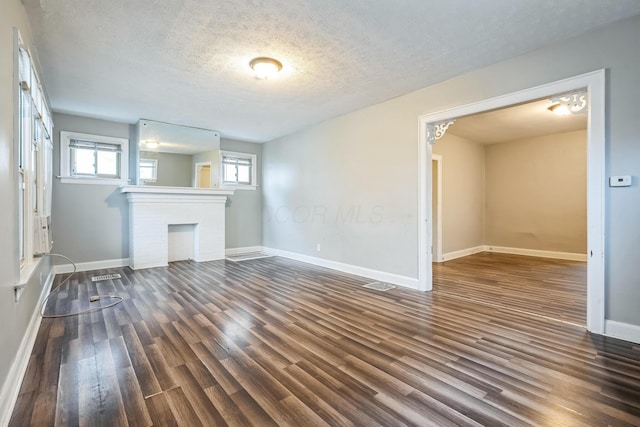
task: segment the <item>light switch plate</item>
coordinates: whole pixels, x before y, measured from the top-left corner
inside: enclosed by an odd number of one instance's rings
[[[611,176],[609,179],[609,186],[612,187],[627,187],[631,186],[631,182],[632,182],[631,176]]]

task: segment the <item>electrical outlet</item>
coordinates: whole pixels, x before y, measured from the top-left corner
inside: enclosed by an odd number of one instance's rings
[[[611,176],[609,179],[609,186],[612,187],[627,187],[631,186],[632,182],[632,180],[631,176]]]
[[[316,251],[320,252],[321,250],[321,245],[319,242],[316,246]]]

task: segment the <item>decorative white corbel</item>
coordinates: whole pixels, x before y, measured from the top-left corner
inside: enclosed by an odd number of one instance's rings
[[[578,114],[586,112],[588,108],[588,95],[586,91],[580,91],[559,95],[551,98],[552,106],[550,108],[552,111],[559,106],[564,106],[565,114]]]
[[[456,120],[447,120],[442,122],[432,123],[428,123],[426,126],[426,136],[428,144],[433,144],[444,136],[447,130]]]

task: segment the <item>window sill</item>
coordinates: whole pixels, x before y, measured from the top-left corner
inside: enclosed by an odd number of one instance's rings
[[[222,190],[255,190],[257,189],[257,185],[223,185],[219,187]]]
[[[38,257],[29,262],[25,262],[20,271],[20,276],[19,281],[16,287],[19,288],[26,286],[32,275],[38,267],[43,257]]]
[[[130,181],[126,179],[116,179],[94,178],[78,178],[74,177],[58,176],[57,178],[64,184],[81,184],[104,185],[112,185],[116,186],[127,185]]]

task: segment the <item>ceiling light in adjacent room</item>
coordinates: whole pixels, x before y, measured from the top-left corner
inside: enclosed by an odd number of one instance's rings
[[[250,61],[249,65],[255,71],[256,78],[261,79],[266,79],[274,77],[282,68],[282,64],[275,59],[266,57],[258,57]]]
[[[145,144],[146,148],[151,149],[155,149],[159,147],[159,143],[156,141],[146,141]]]
[[[548,107],[549,111],[550,111],[557,115],[562,116],[569,115],[570,113],[569,107],[567,105],[559,103],[556,103]]]

